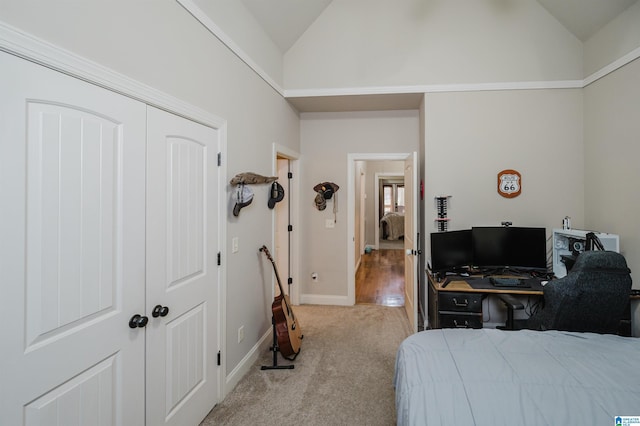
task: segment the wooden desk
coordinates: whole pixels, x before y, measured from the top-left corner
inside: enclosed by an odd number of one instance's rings
[[[482,300],[490,294],[507,294],[515,296],[531,296],[540,297],[544,294],[542,290],[527,288],[473,288],[465,277],[449,276],[447,285],[443,288],[444,281],[438,282],[431,274],[427,274],[429,282],[428,314],[431,328],[483,328]],[[631,303],[621,323],[620,334],[624,336],[631,336]],[[629,302],[640,301],[640,295],[632,294]]]
[[[463,292],[472,293],[495,294],[531,295],[539,296],[543,294],[543,290],[536,290],[529,288],[481,288],[473,288],[468,281],[460,277],[456,277],[452,279],[449,279],[449,283],[443,288],[442,286],[444,282],[437,282],[431,277],[429,277],[429,281],[434,286],[436,291],[449,292]]]
[[[530,296],[541,297],[543,293],[542,288],[500,288],[496,287],[474,288],[470,283],[471,279],[457,276],[449,276],[446,281],[438,282],[431,274],[427,274],[429,278],[429,292],[428,307],[429,321],[431,328],[483,328],[482,300],[490,294],[507,294],[517,296]],[[444,287],[442,286],[445,282],[449,283]]]

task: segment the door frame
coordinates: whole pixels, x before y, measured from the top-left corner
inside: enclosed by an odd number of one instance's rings
[[[209,112],[111,69],[32,35],[18,30],[0,21],[0,50],[96,85],[133,99],[215,129],[219,132],[218,146],[222,161],[218,171],[219,175],[218,200],[218,246],[222,259],[226,259],[227,214],[226,181],[227,170],[225,161],[227,157],[227,121]],[[219,289],[218,314],[219,315],[217,348],[222,349],[222,342],[226,342],[226,302],[227,282],[226,261],[218,267]],[[212,406],[223,400],[231,389],[226,383],[226,352],[222,350],[221,355],[218,389],[219,401],[212,401]]]
[[[347,235],[347,305],[355,305],[355,207],[355,179],[356,161],[387,160],[395,161],[393,160],[403,161],[412,156],[412,152],[404,153],[348,153],[347,159]]]
[[[280,184],[289,192],[287,199],[289,203],[289,224],[293,225],[293,230],[287,241],[276,244],[276,228],[277,224],[275,208],[273,211],[272,218],[272,247],[280,246],[289,248],[289,267],[293,284],[292,286],[285,286],[289,271],[280,270],[283,288],[289,288],[291,292],[289,296],[292,304],[296,305],[300,303],[300,287],[301,283],[299,271],[299,237],[300,231],[298,228],[300,223],[299,216],[299,183],[300,179],[299,170],[299,153],[277,143],[273,143],[272,164],[273,175],[277,175],[278,171],[277,160],[283,158],[288,159],[290,163],[290,168],[293,178],[288,180],[289,188],[283,183]],[[288,235],[288,232],[278,232],[282,236]],[[276,286],[275,281],[271,288]]]

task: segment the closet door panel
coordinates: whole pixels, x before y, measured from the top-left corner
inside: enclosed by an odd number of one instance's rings
[[[143,424],[144,417],[144,330],[129,328],[129,319],[134,313],[144,313],[144,252],[145,106],[135,101],[5,53],[0,53],[0,67],[4,77],[0,82],[0,117],[0,167],[1,237],[0,266],[3,281],[0,309],[2,328],[0,387],[0,411],[6,424],[37,424],[56,425],[87,424],[85,419],[92,418],[94,424]]]
[[[197,425],[219,400],[220,369],[216,364],[219,341],[218,325],[219,287],[217,256],[219,245],[217,233],[218,226],[218,168],[216,163],[218,148],[218,131],[154,108],[149,107],[148,113],[147,273],[148,286],[147,299],[148,310],[158,306],[169,309],[165,314],[152,318],[147,331],[147,353],[152,355],[147,359],[147,422],[156,425]]]

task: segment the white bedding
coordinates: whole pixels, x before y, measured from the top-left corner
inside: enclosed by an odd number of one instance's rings
[[[396,397],[397,425],[615,425],[614,416],[640,416],[640,339],[608,335],[551,331],[505,331],[493,329],[443,329],[423,331],[408,337],[401,345],[397,353],[394,382]]]

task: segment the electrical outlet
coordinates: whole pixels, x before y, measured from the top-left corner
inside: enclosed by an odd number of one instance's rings
[[[238,330],[238,343],[241,343],[244,339],[244,326],[240,326]]]
[[[326,219],[325,223],[325,227],[328,228],[335,228],[335,220],[331,219]]]

